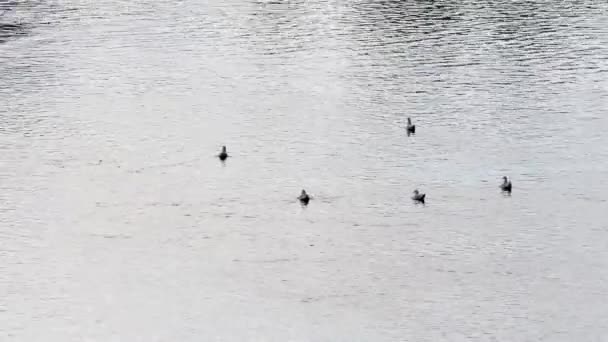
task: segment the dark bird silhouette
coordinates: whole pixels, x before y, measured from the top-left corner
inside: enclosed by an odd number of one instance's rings
[[[221,153],[218,156],[221,161],[224,161],[229,157],[227,153],[226,146],[223,146],[222,149]]]
[[[411,120],[408,116],[407,122],[408,121],[407,127],[407,131],[408,135],[411,134],[415,134],[416,126],[412,124]]]
[[[412,199],[413,200],[417,202],[423,203],[424,205],[425,201],[426,194],[420,194],[418,190],[414,190],[413,194]]]
[[[511,180],[510,182],[506,176],[503,177],[503,182],[500,186],[501,190],[505,192],[509,192],[509,194],[512,190],[512,185]]]
[[[299,201],[304,205],[308,205],[309,201],[310,201],[310,197],[306,192],[305,190],[302,190],[301,194],[298,198]]]

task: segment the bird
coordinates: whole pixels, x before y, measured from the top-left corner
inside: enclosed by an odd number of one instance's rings
[[[301,194],[298,198],[299,201],[304,205],[308,205],[308,204],[310,200],[310,196],[305,192],[307,191],[303,190],[302,189]]]
[[[412,199],[413,200],[417,202],[425,203],[425,198],[426,194],[423,194],[419,193],[419,190],[414,190],[413,194]]]
[[[509,194],[512,190],[512,184],[505,175],[504,177],[503,175],[503,182],[500,186],[501,190],[504,192],[509,192]]]
[[[222,146],[222,150],[220,154],[218,156],[221,161],[224,161],[229,157],[227,153],[226,146]]]
[[[407,131],[408,135],[411,134],[415,134],[416,126],[412,124],[411,120],[412,119],[408,117],[407,121],[408,121],[407,127]]]

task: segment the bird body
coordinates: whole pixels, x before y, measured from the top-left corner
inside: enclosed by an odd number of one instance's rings
[[[408,118],[407,131],[408,134],[415,134],[416,126],[412,124],[411,119],[412,118]]]
[[[503,182],[500,186],[501,190],[505,192],[509,192],[509,194],[512,190],[512,185],[511,180],[510,182],[506,176],[503,177]]]
[[[302,190],[301,194],[298,198],[299,201],[304,205],[308,205],[309,201],[310,201],[310,197],[306,192],[305,190]]]
[[[218,156],[221,161],[225,161],[228,157],[227,150],[226,151],[226,146],[224,146],[223,145],[222,150]]]
[[[412,198],[412,200],[417,201],[415,202],[425,203],[425,200],[426,194],[421,194],[418,190],[414,190]]]

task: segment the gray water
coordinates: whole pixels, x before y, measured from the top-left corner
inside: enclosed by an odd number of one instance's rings
[[[608,139],[608,4],[604,1],[382,1],[364,0],[252,1],[39,0],[0,1],[0,341],[608,341]],[[511,176],[515,189],[510,197],[498,190],[502,175]],[[427,193],[427,206],[413,204],[409,197],[414,188]],[[315,197],[305,209],[295,199],[303,187]],[[213,156],[226,144],[232,156],[224,166]],[[415,137],[404,134],[408,115],[418,127]]]

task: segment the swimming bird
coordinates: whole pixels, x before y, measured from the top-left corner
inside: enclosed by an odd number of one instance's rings
[[[511,180],[510,182],[506,176],[503,177],[503,182],[500,186],[501,190],[505,192],[509,192],[509,194],[512,190],[512,185]]]
[[[229,157],[227,153],[226,146],[223,146],[222,149],[221,153],[218,156],[221,161],[224,161]]]
[[[306,192],[305,190],[302,190],[301,194],[298,198],[299,201],[304,205],[308,205],[309,201],[310,201],[310,197]]]
[[[413,200],[417,202],[425,203],[425,198],[426,194],[420,194],[418,190],[414,190],[413,194],[412,199]]]
[[[407,131],[408,135],[411,134],[415,134],[416,126],[412,124],[411,120],[412,119],[408,117],[407,121],[408,121],[407,127]]]

